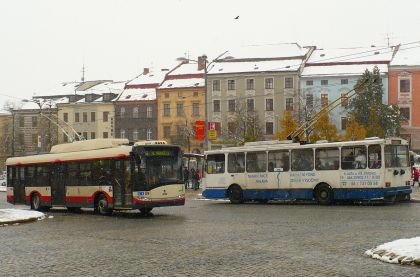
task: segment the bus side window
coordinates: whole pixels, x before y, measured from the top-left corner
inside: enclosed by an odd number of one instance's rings
[[[92,185],[92,180],[91,162],[87,161],[88,162],[81,162],[80,165],[80,184],[81,186],[85,186]]]
[[[37,186],[36,170],[36,166],[32,165],[28,166],[27,167],[26,178],[28,181],[28,185],[33,186]]]
[[[292,171],[312,171],[314,167],[314,164],[313,159],[314,161],[313,153],[313,149],[293,149],[291,153],[292,155],[292,163],[291,165]]]
[[[319,148],[315,150],[315,166],[316,170],[337,170],[339,167],[339,149],[337,148]]]
[[[228,156],[228,172],[231,173],[243,173],[245,170],[245,154],[243,153],[229,153]]]
[[[207,173],[210,174],[220,174],[225,172],[225,155],[223,154],[212,154],[207,156]]]
[[[267,158],[266,156],[266,152],[248,152],[246,155],[246,166],[247,172],[266,172],[266,162]]]
[[[290,165],[289,158],[289,151],[287,150],[283,150],[279,151],[269,151],[268,154],[268,171],[271,172],[275,172],[274,168],[281,169],[281,171],[289,171],[289,163]]]
[[[67,185],[72,186],[78,186],[79,184],[79,173],[78,175],[79,169],[79,163],[75,162],[70,162],[68,165],[67,169],[68,175]]]
[[[374,169],[381,168],[382,161],[381,156],[381,146],[379,145],[369,145],[368,150],[368,157],[369,161],[368,162],[369,168]]]

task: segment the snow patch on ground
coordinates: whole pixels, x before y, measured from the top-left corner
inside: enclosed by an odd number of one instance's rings
[[[8,223],[14,223],[22,221],[26,221],[39,219],[43,219],[45,218],[45,214],[41,212],[28,210],[10,209],[0,209],[0,224],[6,225]]]
[[[384,262],[392,263],[397,264],[405,264],[420,265],[420,237],[415,237],[413,238],[405,239],[401,239],[386,243],[378,246],[365,252],[366,255],[372,258],[380,260]]]

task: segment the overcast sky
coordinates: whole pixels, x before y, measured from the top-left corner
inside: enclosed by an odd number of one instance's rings
[[[420,1],[412,0],[387,1],[357,0],[345,1],[329,0],[272,1],[196,0],[153,0],[149,1],[133,0],[116,0],[26,1],[15,0],[0,2],[0,105],[7,100],[30,98],[35,94],[42,95],[57,84],[66,81],[80,80],[83,62],[86,67],[85,80],[97,79],[128,80],[139,74],[144,67],[169,68],[173,66],[177,57],[188,55],[195,57],[204,53],[211,58],[231,48],[243,45],[288,42],[297,42],[302,45],[315,45],[323,47],[341,47],[379,45],[386,45],[388,33],[391,44],[420,41],[420,15]]]

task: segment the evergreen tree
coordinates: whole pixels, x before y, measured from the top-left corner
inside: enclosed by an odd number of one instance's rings
[[[382,81],[378,67],[375,66],[372,72],[366,70],[362,77],[358,81],[355,86],[355,90],[357,94],[349,103],[348,110],[350,116],[354,116],[356,121],[360,124],[366,127],[366,136],[369,137],[375,136],[382,137],[395,135],[399,135],[400,124],[404,119],[400,114],[398,108],[391,106],[382,103],[383,95],[383,86]]]

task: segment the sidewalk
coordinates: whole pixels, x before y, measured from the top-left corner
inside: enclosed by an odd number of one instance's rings
[[[416,182],[416,184],[413,188],[412,186],[411,201],[412,202],[420,203],[420,188]]]

